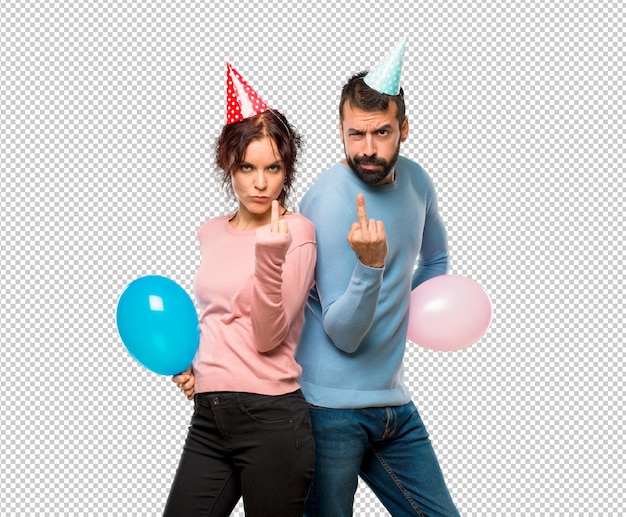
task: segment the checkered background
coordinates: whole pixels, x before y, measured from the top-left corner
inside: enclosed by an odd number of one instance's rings
[[[422,164],[434,179],[450,239],[452,272],[476,279],[490,295],[494,310],[492,325],[483,339],[468,349],[447,354],[408,344],[406,378],[427,426],[454,499],[463,516],[618,516],[624,512],[624,246],[622,242],[624,182],[624,16],[620,1],[492,2],[372,2],[232,2],[178,1],[43,2],[7,0],[0,8],[0,341],[1,433],[0,515],[160,516],[183,444],[192,409],[168,378],[148,372],[131,358],[118,337],[114,318],[117,298],[128,283],[142,275],[161,273],[189,290],[199,258],[195,230],[206,219],[231,208],[213,175],[210,149],[225,118],[225,62],[230,61],[269,105],[283,111],[304,135],[306,142],[293,207],[320,172],[343,156],[337,132],[337,105],[340,87],[352,73],[374,66],[403,34],[408,36],[402,83],[407,94],[410,134],[402,153]],[[359,485],[354,514],[361,516],[389,515],[365,485]]]

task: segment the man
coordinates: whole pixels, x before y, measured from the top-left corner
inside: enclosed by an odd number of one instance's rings
[[[346,158],[321,175],[301,201],[301,211],[316,227],[318,250],[316,285],[310,293],[305,314],[305,324],[295,357],[303,369],[301,385],[309,404],[316,446],[316,467],[305,514],[310,517],[350,516],[360,475],[394,517],[411,515],[448,517],[459,515],[449,494],[429,437],[401,376],[407,333],[410,291],[423,281],[448,271],[447,235],[437,207],[436,195],[430,178],[418,164],[399,156],[400,144],[407,139],[409,128],[399,76],[404,40],[387,55],[384,62],[369,74],[361,73],[351,78],[343,88],[340,103],[340,133]]]

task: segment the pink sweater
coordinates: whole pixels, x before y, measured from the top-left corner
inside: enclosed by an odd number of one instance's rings
[[[194,293],[199,309],[200,331],[200,344],[193,362],[196,392],[233,391],[273,395],[289,393],[299,388],[298,379],[302,370],[293,357],[303,324],[303,310],[313,281],[316,256],[315,231],[311,222],[298,213],[287,216],[289,234],[275,234],[264,228],[248,231],[238,231],[231,227],[226,216],[214,218],[203,224],[198,231],[202,260],[194,280]]]

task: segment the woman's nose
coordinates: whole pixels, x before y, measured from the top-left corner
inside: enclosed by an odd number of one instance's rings
[[[267,183],[264,171],[260,171],[256,174],[255,179],[255,187],[260,190],[266,188],[267,184]]]

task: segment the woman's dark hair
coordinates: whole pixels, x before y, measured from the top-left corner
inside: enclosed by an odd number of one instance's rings
[[[216,142],[215,151],[215,161],[221,171],[223,184],[230,195],[234,197],[232,186],[231,177],[239,168],[243,162],[247,148],[251,141],[269,137],[274,141],[283,164],[285,175],[284,186],[277,200],[283,205],[292,187],[298,155],[302,145],[302,137],[280,112],[271,109],[258,115],[230,124],[226,124]]]
[[[339,109],[340,121],[343,121],[343,115],[344,105],[347,101],[350,106],[369,112],[376,111],[386,111],[391,101],[395,102],[397,107],[396,116],[398,121],[401,126],[406,116],[405,111],[404,93],[402,88],[400,88],[398,95],[393,96],[381,93],[368,86],[362,79],[369,73],[365,71],[356,74],[349,79],[342,89]]]

